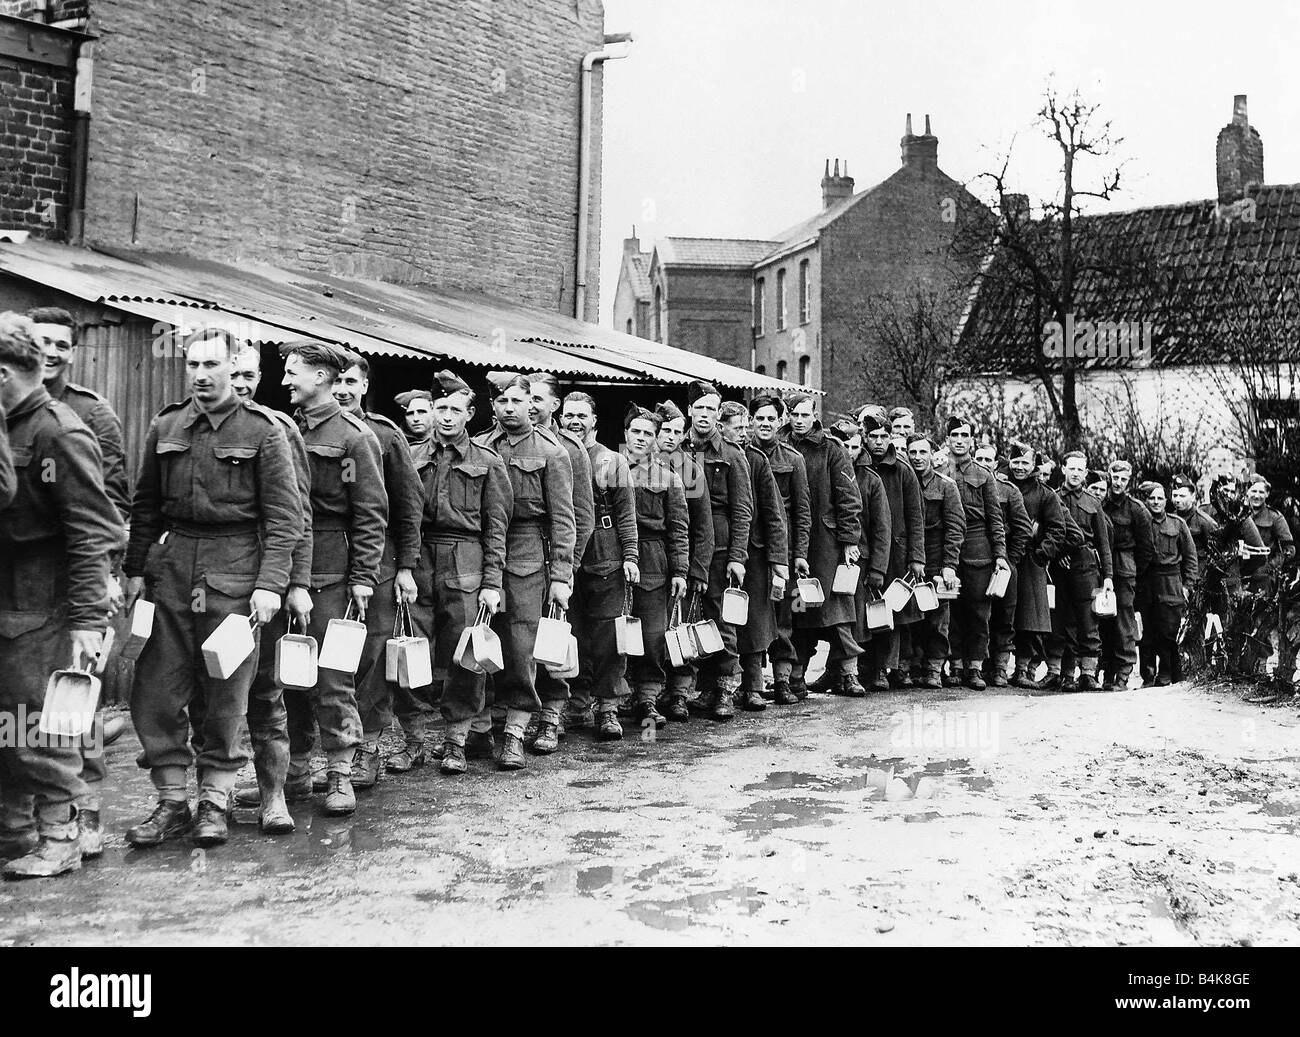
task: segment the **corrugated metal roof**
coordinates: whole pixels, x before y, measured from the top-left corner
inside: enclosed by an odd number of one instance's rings
[[[701,377],[732,388],[789,388],[787,384],[700,356],[545,311],[533,310],[491,297],[251,265],[237,267],[187,256],[115,251],[93,251],[32,239],[20,244],[0,242],[0,272],[49,286],[73,296],[159,321],[246,321],[250,339],[272,343],[306,337],[342,344],[371,355],[450,360],[481,367],[544,371],[596,381],[684,383]]]

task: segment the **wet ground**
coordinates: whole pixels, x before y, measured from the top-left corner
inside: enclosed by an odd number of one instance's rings
[[[1233,692],[1176,687],[1110,695],[1031,697],[1023,693],[904,692],[856,700],[821,697],[721,724],[698,720],[668,727],[656,740],[598,744],[586,732],[570,735],[559,753],[509,775],[473,760],[468,776],[447,780],[430,767],[385,779],[347,820],[324,818],[317,805],[295,808],[298,833],[264,838],[250,825],[233,826],[229,845],[204,853],[180,842],[151,851],[127,850],[121,834],[151,808],[150,786],[132,762],[138,746],[129,733],[110,752],[109,844],[103,858],[58,881],[0,885],[0,945],[139,944],[968,944],[1274,944],[1300,941],[1300,716],[1294,708],[1246,706]]]

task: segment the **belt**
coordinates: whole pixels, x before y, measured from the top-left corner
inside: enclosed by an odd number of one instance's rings
[[[531,532],[542,532],[544,525],[541,519],[519,519],[511,522],[507,532],[511,533],[524,531]]]
[[[328,516],[318,517],[313,515],[313,531],[331,531],[350,532],[351,524],[349,520],[341,516]]]
[[[254,534],[259,533],[260,523],[256,520],[246,520],[245,521],[218,523],[204,523],[172,522],[170,529],[170,533],[198,538],[214,538],[226,536]]]
[[[436,529],[432,527],[422,527],[422,538],[424,542],[445,544],[463,542],[478,542],[482,536],[479,532],[471,531]]]

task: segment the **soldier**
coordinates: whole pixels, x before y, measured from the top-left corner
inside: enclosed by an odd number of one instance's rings
[[[1259,533],[1263,546],[1269,549],[1267,560],[1256,572],[1248,586],[1249,590],[1270,598],[1285,580],[1288,571],[1296,557],[1295,542],[1289,525],[1285,517],[1267,504],[1272,488],[1268,480],[1255,475],[1248,481],[1245,499],[1253,522]]]
[[[783,596],[789,577],[789,550],[783,501],[765,452],[749,445],[748,411],[740,404],[729,401],[719,409],[719,426],[725,439],[744,450],[749,472],[753,511],[745,581],[742,587],[748,597],[747,622],[737,628],[737,646],[742,666],[741,707],[749,711],[765,710],[763,669],[765,656],[777,636],[776,613],[773,593],[778,587]]]
[[[750,402],[751,424],[751,444],[765,454],[781,496],[789,549],[787,563],[797,577],[806,577],[811,572],[808,558],[812,528],[812,516],[806,464],[800,451],[781,440],[780,435],[786,413],[785,403],[776,395],[758,395]],[[788,705],[799,701],[791,691],[790,678],[798,659],[793,640],[792,586],[788,586],[775,607],[776,637],[768,651],[773,673],[773,688],[770,697],[779,704]]]
[[[101,454],[92,433],[69,407],[53,399],[41,382],[42,356],[31,321],[14,313],[0,314],[0,416],[13,466],[13,488],[0,512],[0,692],[0,710],[12,718],[41,712],[49,673],[70,664],[78,668],[93,664],[100,652],[108,605],[106,593],[109,554],[121,549],[121,518],[105,492]],[[76,803],[85,793],[81,748],[74,739],[48,736],[33,744],[21,736],[0,747],[0,784],[8,801],[31,801],[34,824],[8,816],[0,835],[0,854],[5,878],[50,877],[78,869],[82,858]],[[15,728],[35,728],[19,720]]]
[[[1179,474],[1171,480],[1170,501],[1174,508],[1174,513],[1189,527],[1197,553],[1196,584],[1203,580],[1206,570],[1208,559],[1207,551],[1210,538],[1218,529],[1218,525],[1208,512],[1198,505],[1195,484],[1188,476]]]
[[[896,406],[888,411],[888,422],[893,444],[900,457],[906,457],[911,437],[915,432],[915,415],[908,407]]]
[[[580,650],[580,675],[571,683],[570,716],[585,718],[592,708],[592,689],[595,693],[595,724],[599,740],[620,740],[623,733],[617,714],[628,660],[617,649],[614,620],[623,613],[629,588],[636,586],[640,578],[636,496],[626,458],[596,441],[595,401],[585,392],[570,392],[564,399],[562,415],[564,428],[584,445],[590,460],[594,509],[594,528],[575,578],[574,599],[571,615]]]
[[[296,787],[286,788],[290,750],[283,689],[275,678],[275,652],[259,651],[255,673],[249,691],[248,720],[257,784],[251,788],[234,790],[237,805],[259,807],[259,830],[264,834],[291,834],[296,828],[286,804],[286,797],[296,801],[309,798],[312,790],[309,774]],[[260,350],[251,346],[240,348],[230,333],[220,328],[209,331],[209,337],[223,338],[234,351],[231,385],[234,394],[246,405],[261,410],[276,421],[288,440],[296,476],[304,529],[292,556],[290,585],[310,585],[312,544],[310,495],[311,483],[310,463],[301,435],[294,421],[282,412],[257,404],[254,398],[262,379]],[[189,708],[196,750],[201,749],[203,702],[200,688]]]
[[[543,755],[555,751],[564,701],[549,697],[539,701],[534,647],[541,616],[552,607],[567,611],[571,595],[575,536],[573,474],[568,453],[553,432],[532,423],[532,394],[529,378],[510,372],[493,372],[490,377],[496,426],[473,441],[496,451],[504,459],[512,485],[513,511],[508,531],[503,587],[505,612],[495,615],[493,625],[501,639],[505,668],[494,680],[495,699],[506,707],[505,733],[497,765],[504,771],[524,768],[523,735],[532,714],[538,714],[537,733],[531,749]]]
[[[851,464],[856,466],[857,462],[863,451],[863,434],[860,425],[846,419],[840,419],[833,423],[827,430],[828,434],[832,435],[843,444]]]
[[[1164,488],[1154,481],[1140,485],[1139,492],[1151,514],[1154,551],[1147,575],[1146,604],[1140,660],[1144,686],[1166,686],[1182,679],[1182,668],[1177,638],[1192,585],[1196,578],[1196,552],[1190,530],[1181,518],[1167,513]]]
[[[722,594],[727,585],[744,586],[753,512],[752,490],[747,462],[741,449],[725,440],[717,423],[722,400],[717,388],[706,382],[696,381],[689,388],[691,427],[683,448],[697,465],[710,499],[714,532],[714,551],[709,570],[707,588],[702,599],[704,617],[717,623],[725,647],[721,653],[703,660],[696,670],[698,696],[689,704],[692,709],[723,721],[734,716],[734,695],[739,686],[737,638],[736,628],[722,620]]]
[[[568,455],[573,478],[572,500],[575,526],[575,542],[572,566],[576,573],[584,557],[595,526],[595,517],[590,456],[582,442],[561,426],[556,416],[561,413],[562,402],[557,379],[552,373],[529,374],[530,394],[529,416],[533,425],[548,431]],[[590,727],[594,723],[591,709],[568,708],[570,688],[567,680],[555,676],[543,667],[536,674],[536,690],[543,704],[560,709],[560,719],[554,732],[555,746],[550,732],[543,737],[541,749],[535,743],[541,713],[535,714],[525,737],[525,743],[536,752],[546,754],[553,752],[568,728]]]
[[[1109,526],[1099,500],[1083,487],[1088,473],[1086,455],[1072,450],[1062,460],[1063,482],[1059,496],[1066,511],[1079,530],[1082,538],[1076,548],[1063,550],[1049,569],[1056,587],[1056,607],[1052,615],[1053,632],[1048,644],[1048,671],[1040,689],[1046,692],[1095,691],[1101,688],[1096,676],[1101,648],[1097,620],[1092,608],[1100,577],[1102,590],[1113,591]],[[1073,671],[1076,661],[1080,671],[1076,685]]]
[[[507,534],[513,508],[511,480],[501,456],[469,438],[466,427],[474,415],[473,392],[462,379],[445,370],[435,375],[433,411],[434,446],[419,472],[422,483],[422,561],[416,572],[419,592],[413,618],[417,631],[428,639],[433,650],[436,680],[444,678],[440,707],[445,726],[440,769],[446,775],[465,773],[467,756],[492,758],[491,732],[472,735],[471,722],[485,707],[485,678],[457,664],[452,655],[466,627],[474,624],[481,609],[489,621],[501,610]]]
[[[1024,508],[1031,524],[1031,537],[1016,569],[1016,609],[1013,623],[1015,634],[1015,669],[1011,679],[1011,685],[1033,691],[1042,690],[1034,675],[1038,659],[1046,654],[1043,639],[1052,632],[1052,610],[1049,601],[1047,569],[1063,551],[1077,549],[1083,542],[1082,534],[1063,507],[1056,493],[1039,478],[1040,464],[1037,452],[1026,444],[1014,441],[1008,447],[1008,463],[1012,485],[1021,493]]]
[[[870,466],[882,482],[890,512],[891,543],[884,579],[887,585],[896,579],[924,580],[926,568],[925,521],[918,478],[911,465],[895,447],[884,408],[869,405],[860,411],[860,422],[865,448],[858,464]],[[903,609],[894,615],[895,629],[870,636],[859,662],[859,677],[865,689],[872,691],[888,691],[891,685],[906,686],[906,669],[900,666],[900,658],[910,658],[910,641],[903,645],[907,629],[923,617],[910,597]]]
[[[996,447],[982,444],[975,451],[975,461],[994,477],[996,490],[1001,510],[1006,540],[1007,560],[1011,573],[1007,591],[992,602],[990,621],[991,655],[985,666],[985,681],[996,688],[1009,686],[1011,656],[1015,646],[1019,569],[1033,534],[1033,524],[1027,512],[1022,493],[999,468]]]
[[[8,440],[4,408],[0,405],[0,508],[6,507],[13,499],[16,492],[16,481],[12,455]]]
[[[956,585],[960,553],[965,536],[965,512],[956,483],[933,470],[933,445],[927,435],[914,433],[908,439],[908,457],[918,479],[923,503],[926,559],[924,578],[933,582],[939,577],[949,588]],[[941,675],[949,650],[950,602],[942,599],[935,610],[923,614],[912,635],[913,682],[918,688],[935,689],[942,687]]]
[[[695,457],[681,449],[685,436],[687,418],[676,404],[666,401],[656,406],[655,413],[661,423],[656,445],[659,460],[682,481],[689,519],[689,569],[687,579],[687,600],[701,599],[707,590],[709,572],[714,552],[714,524],[711,499],[702,469]],[[672,669],[667,673],[664,693],[660,696],[657,706],[668,720],[685,723],[690,717],[688,700],[694,681],[694,671],[690,665]]]
[[[658,456],[657,442],[662,428],[659,414],[631,405],[625,418],[625,439],[637,510],[639,558],[639,579],[632,592],[632,612],[641,622],[644,654],[627,658],[627,677],[632,689],[633,718],[644,728],[648,722],[660,729],[667,722],[655,706],[666,687],[667,669],[665,634],[670,606],[685,597],[690,560],[690,523],[686,497],[680,477]]]
[[[420,693],[415,689],[401,689],[386,679],[386,645],[396,627],[399,605],[412,606],[418,597],[414,573],[421,559],[420,529],[423,510],[423,489],[407,443],[397,426],[383,415],[364,411],[362,403],[369,390],[370,366],[367,358],[348,353],[350,364],[333,384],[333,396],[343,411],[363,421],[379,441],[387,503],[388,524],[375,592],[369,602],[367,619],[368,635],[362,660],[355,676],[357,703],[363,731],[363,743],[352,760],[353,788],[372,788],[381,777],[379,745],[382,734],[392,725],[395,696],[407,691],[406,698],[414,698]],[[406,752],[414,758],[423,755],[425,732],[422,728],[406,729]]]
[[[68,381],[79,335],[76,322],[68,311],[55,307],[31,309],[27,315],[33,324],[34,336],[44,355],[43,382],[51,397],[69,406],[95,436],[103,457],[105,490],[126,523],[130,507],[121,422],[106,399],[90,389]],[[87,795],[77,804],[83,857],[87,859],[97,858],[103,850],[102,799],[99,791],[107,774],[104,753],[83,754],[82,777],[87,787]],[[111,559],[108,589],[111,615],[119,611],[123,598],[118,574],[121,560],[119,552]],[[102,717],[96,717],[96,725],[103,725]]]
[[[418,470],[426,463],[434,442],[431,430],[432,424],[432,394],[426,390],[412,390],[401,393],[394,397],[395,402],[403,409],[407,440],[413,466]]]
[[[126,603],[129,609],[147,587],[155,607],[154,628],[137,661],[130,711],[143,748],[140,758],[158,792],[158,806],[148,818],[128,830],[126,840],[136,847],[151,847],[184,834],[192,819],[186,792],[186,772],[192,760],[198,768],[199,796],[191,837],[201,847],[225,842],[228,795],[247,756],[242,737],[257,660],[255,651],[225,680],[209,675],[200,647],[229,616],[244,618],[247,607],[257,636],[281,609],[281,596],[290,582],[293,553],[303,533],[303,508],[289,442],[277,422],[262,409],[244,405],[232,391],[232,338],[211,329],[200,329],[183,342],[189,398],[163,408],[150,424],[136,484],[124,571],[127,576]],[[186,740],[191,726],[186,712],[201,695],[200,749],[196,761]]]
[[[388,509],[379,442],[364,420],[342,410],[332,394],[335,382],[350,365],[348,353],[338,347],[316,342],[291,342],[280,346],[286,362],[283,383],[288,389],[310,461],[313,547],[310,587],[290,586],[285,608],[323,646],[329,620],[352,617],[366,623],[383,556]],[[356,697],[355,674],[321,667],[313,689],[286,688],[285,696],[290,736],[289,782],[300,783],[309,772],[317,725],[327,762],[327,785],[323,811],[334,816],[353,813],[356,803],[352,782],[352,762],[363,737]]]
[[[947,424],[947,447],[953,462],[952,476],[961,494],[967,522],[959,569],[961,588],[952,614],[952,634],[955,682],[978,691],[986,688],[981,671],[989,652],[989,623],[992,605],[987,593],[992,573],[1008,570],[1005,529],[994,478],[972,460],[975,427],[963,417],[950,417]]]
[[[842,444],[821,427],[814,396],[797,392],[788,398],[789,418],[788,441],[804,458],[812,523],[807,556],[808,571],[796,576],[818,579],[826,601],[820,606],[806,607],[800,597],[792,602],[796,664],[790,677],[790,695],[796,702],[807,697],[806,670],[819,640],[829,642],[829,653],[822,689],[863,693],[857,677],[857,657],[863,653],[854,634],[856,598],[831,592],[837,566],[863,564],[862,549],[868,538],[875,538],[881,550],[878,575],[867,558],[865,579],[883,581],[884,553],[887,549],[888,526],[875,524],[864,529],[863,500],[853,466]],[[885,505],[879,478],[867,469],[883,512]],[[774,688],[780,703],[783,688]],[[872,523],[873,512],[865,520]]]
[[[1154,550],[1151,513],[1128,493],[1133,468],[1127,461],[1117,460],[1109,465],[1109,485],[1103,509],[1112,526],[1112,552],[1117,610],[1115,617],[1103,617],[1099,625],[1102,644],[1102,667],[1105,672],[1103,690],[1125,690],[1137,662],[1138,627],[1135,613],[1141,603],[1137,598],[1139,586],[1145,588],[1145,578]]]

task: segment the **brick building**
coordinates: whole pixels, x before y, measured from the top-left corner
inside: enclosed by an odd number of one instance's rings
[[[884,182],[858,192],[846,166],[827,161],[822,181],[822,208],[817,214],[765,240],[666,238],[657,243],[651,262],[651,338],[700,351],[728,363],[743,363],[746,348],[755,372],[825,391],[827,413],[847,412],[881,385],[880,366],[889,362],[864,313],[872,300],[901,300],[919,287],[951,301],[954,314],[960,312],[961,292],[975,273],[975,261],[953,249],[954,238],[973,220],[988,221],[987,209],[937,165],[938,142],[926,118],[925,134],[914,135],[909,114],[901,144],[901,167]]]
[[[641,250],[639,238],[633,225],[631,237],[624,239],[622,258],[613,306],[613,325],[616,330],[642,338],[653,338],[651,320],[652,292],[649,273],[652,255]]]

